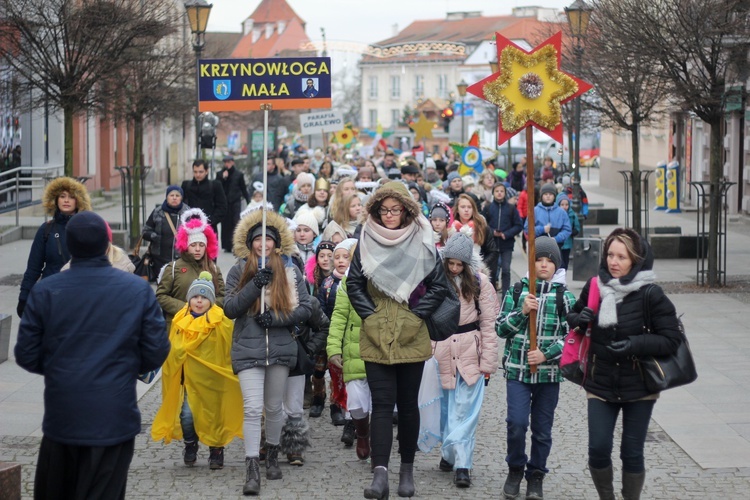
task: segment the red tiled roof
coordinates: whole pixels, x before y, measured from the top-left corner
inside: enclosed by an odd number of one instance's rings
[[[304,29],[305,21],[299,17],[286,0],[263,0],[248,18],[253,19],[255,24],[264,23],[274,23],[278,21],[289,21],[293,19],[297,19]]]
[[[260,37],[253,44],[251,32],[241,38],[234,49],[231,53],[230,57],[235,58],[266,58],[273,57],[286,51],[297,51],[302,43],[306,43],[310,41],[306,34],[303,26],[298,18],[293,18],[285,28],[283,32],[279,34],[275,25],[274,30],[270,37],[266,38],[265,31],[261,26]]]

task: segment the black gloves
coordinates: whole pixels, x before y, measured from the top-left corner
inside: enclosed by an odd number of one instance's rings
[[[580,313],[570,312],[566,318],[568,325],[571,329],[575,329],[577,327],[584,330],[588,328],[589,323],[593,322],[595,315],[593,310],[589,307],[585,307]]]
[[[626,356],[630,354],[632,350],[632,344],[630,339],[626,339],[624,340],[616,341],[607,346],[607,350],[612,353],[618,356]]]
[[[267,328],[271,326],[273,318],[270,311],[266,311],[266,312],[258,314],[254,317],[255,321],[263,328]]]
[[[26,303],[26,301],[24,300],[19,300],[17,307],[17,313],[19,317],[20,318],[21,318],[25,309]]]
[[[261,268],[258,272],[253,278],[253,284],[260,289],[269,284],[273,276],[273,270],[269,268]]]

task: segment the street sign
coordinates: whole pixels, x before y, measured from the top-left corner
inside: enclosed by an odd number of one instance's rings
[[[263,151],[263,130],[256,130],[252,131],[251,138],[251,151]],[[269,131],[268,136],[268,149],[273,151],[275,139],[273,131]]]
[[[316,133],[321,133],[336,132],[344,128],[343,114],[339,111],[325,111],[321,112],[304,114],[300,114],[300,125],[301,135],[308,135]]]
[[[226,59],[200,60],[198,64],[199,111],[236,111],[261,110],[261,105],[270,104],[274,110],[317,108],[331,108],[331,63],[329,57],[301,57],[296,58],[242,59]]]

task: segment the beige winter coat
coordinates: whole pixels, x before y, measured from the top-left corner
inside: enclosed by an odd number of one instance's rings
[[[473,385],[479,381],[483,374],[491,374],[496,372],[498,367],[498,338],[495,332],[495,320],[498,316],[500,307],[496,293],[486,275],[479,273],[480,285],[479,309],[482,313],[478,314],[474,300],[460,297],[461,308],[459,326],[474,322],[479,321],[479,330],[453,335],[444,341],[431,343],[435,349],[434,354],[439,366],[439,371],[442,387],[447,390],[455,389],[457,371],[468,385]]]

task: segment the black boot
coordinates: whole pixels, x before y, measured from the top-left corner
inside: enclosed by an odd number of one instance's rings
[[[266,478],[269,480],[275,480],[282,479],[282,472],[279,467],[278,459],[278,455],[280,447],[279,445],[272,445],[267,442],[265,446],[266,450],[266,459],[265,463],[266,469]]]
[[[466,488],[470,487],[471,483],[470,475],[468,469],[464,468],[455,469],[456,471],[454,482],[458,488]]]
[[[312,418],[317,418],[321,416],[324,410],[326,395],[325,379],[312,376],[313,398],[310,408],[309,416]]]
[[[186,442],[184,443],[185,447],[183,453],[184,460],[184,464],[192,467],[197,461],[198,441]]]
[[[640,473],[629,473],[623,470],[622,475],[622,490],[623,500],[639,500],[640,498],[645,480],[645,471]]]
[[[601,469],[596,469],[589,466],[590,473],[599,496],[599,500],[615,500],[615,497],[613,485],[613,469],[611,465],[609,467]]]
[[[508,475],[504,484],[503,493],[506,499],[513,499],[517,497],[520,491],[520,485],[524,475],[524,467],[516,467],[510,466]]]
[[[364,490],[364,498],[381,500],[389,498],[389,493],[388,472],[386,467],[380,466],[374,467],[372,484]]]
[[[209,464],[210,469],[215,470],[222,469],[224,465],[224,447],[210,447]]]
[[[453,470],[453,464],[452,464],[443,458],[441,456],[441,459],[439,465],[439,470],[443,472],[452,472]]]
[[[245,463],[246,471],[246,481],[243,487],[243,495],[258,495],[260,492],[260,465],[257,457],[246,457]]]
[[[334,426],[341,426],[345,425],[346,421],[342,408],[337,405],[332,403],[330,406],[331,421]]]
[[[413,475],[413,463],[401,463],[400,466],[399,476],[398,497],[414,497],[415,489]]]
[[[534,470],[531,474],[527,481],[526,500],[543,500],[543,481],[546,474],[539,470]]]
[[[350,419],[345,421],[345,423],[342,435],[340,441],[344,443],[346,447],[350,447],[353,445],[355,438],[355,426],[353,420]]]

